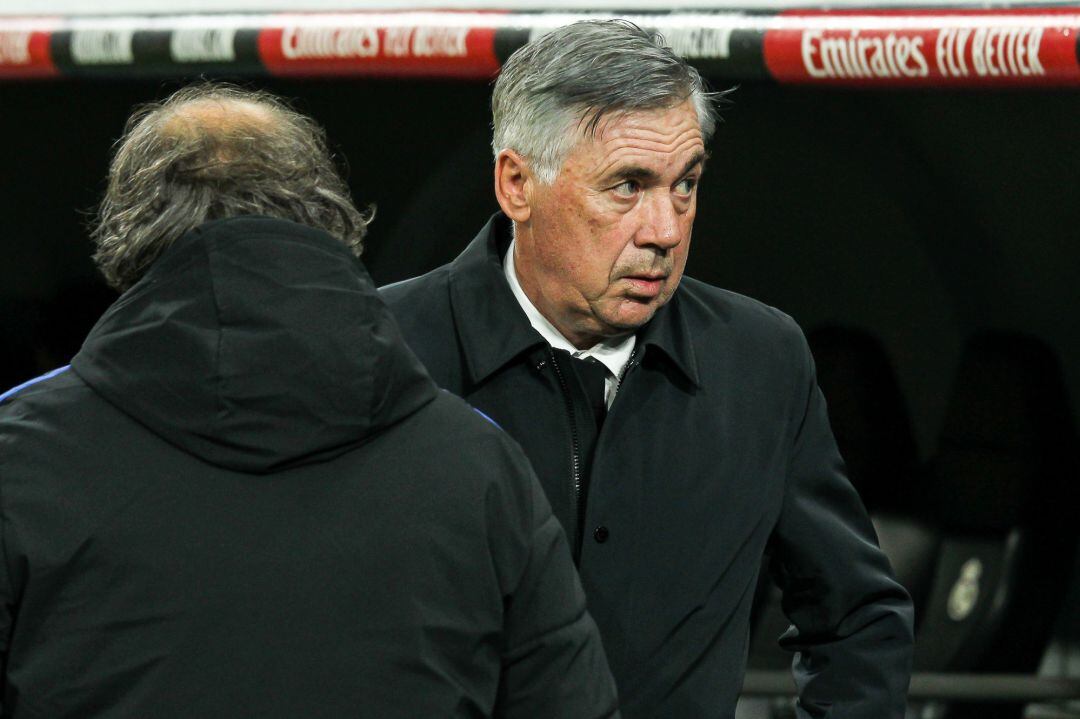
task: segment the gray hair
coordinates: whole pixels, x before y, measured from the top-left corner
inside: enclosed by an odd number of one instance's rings
[[[129,118],[109,169],[108,185],[91,234],[97,249],[93,258],[109,284],[122,292],[135,283],[166,248],[191,229],[207,221],[243,215],[259,214],[293,221],[321,229],[344,242],[358,257],[373,210],[359,213],[327,147],[323,129],[272,94],[221,84],[204,83],[179,90],[163,102],[143,105]]]
[[[495,155],[510,148],[528,159],[541,182],[552,183],[570,150],[580,137],[592,135],[603,118],[614,113],[667,108],[692,100],[703,137],[707,142],[716,127],[715,99],[719,95],[708,91],[699,73],[665,44],[663,38],[624,20],[585,20],[559,28],[536,39],[514,52],[504,65],[493,90],[492,107],[494,132],[492,145]]]

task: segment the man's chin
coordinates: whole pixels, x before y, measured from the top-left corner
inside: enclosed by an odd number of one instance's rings
[[[654,297],[647,301],[626,297],[617,311],[604,318],[606,324],[620,334],[636,331],[651,320],[657,311],[664,303],[660,298]]]

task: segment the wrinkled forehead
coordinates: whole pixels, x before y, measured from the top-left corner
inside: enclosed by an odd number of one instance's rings
[[[613,165],[623,163],[637,163],[658,174],[673,167],[679,172],[684,172],[687,163],[693,164],[697,160],[704,161],[705,145],[699,120],[691,102],[687,101],[672,107],[645,110],[615,111],[600,118],[591,133],[583,127],[578,127],[576,143],[572,147],[567,159],[581,167],[603,172]]]

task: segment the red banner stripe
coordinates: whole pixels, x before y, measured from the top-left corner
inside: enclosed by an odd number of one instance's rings
[[[52,61],[50,50],[51,33],[43,31],[0,30],[0,79],[13,78],[35,78],[59,76],[59,71]]]
[[[494,51],[495,29],[459,26],[404,25],[389,27],[365,26],[321,26],[306,24],[264,29],[258,36],[259,59],[271,74],[282,76],[346,76],[478,78],[493,76],[500,67]]]
[[[395,11],[386,12],[239,13],[226,15],[21,17],[0,17],[0,79],[93,74],[119,77],[149,73],[182,76],[205,66],[201,71],[304,76],[441,77],[482,80],[497,74],[500,60],[537,32],[591,15],[587,13],[531,13],[475,11]],[[755,80],[773,77],[777,82],[858,87],[1031,87],[1080,85],[1076,38],[1080,29],[1080,6],[1050,8],[789,11],[778,14],[731,12],[681,12],[628,16],[645,26],[660,29],[676,49],[716,80]]]
[[[849,86],[945,86],[986,87],[1080,85],[1080,67],[1077,60],[1077,34],[1080,29],[1080,11],[1060,8],[1047,10],[1018,9],[994,11],[965,10],[935,11],[807,11],[783,13],[765,33],[764,47],[765,63],[771,75],[779,82]]]

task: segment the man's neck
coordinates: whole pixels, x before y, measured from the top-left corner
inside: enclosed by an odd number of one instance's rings
[[[575,356],[592,356],[605,365],[616,376],[620,375],[623,367],[629,359],[636,342],[636,336],[632,334],[611,338],[603,338],[584,347],[579,346],[572,342],[536,307],[522,287],[518,277],[514,255],[516,242],[512,241],[503,260],[503,270],[510,288],[533,328],[554,348],[564,350]]]

